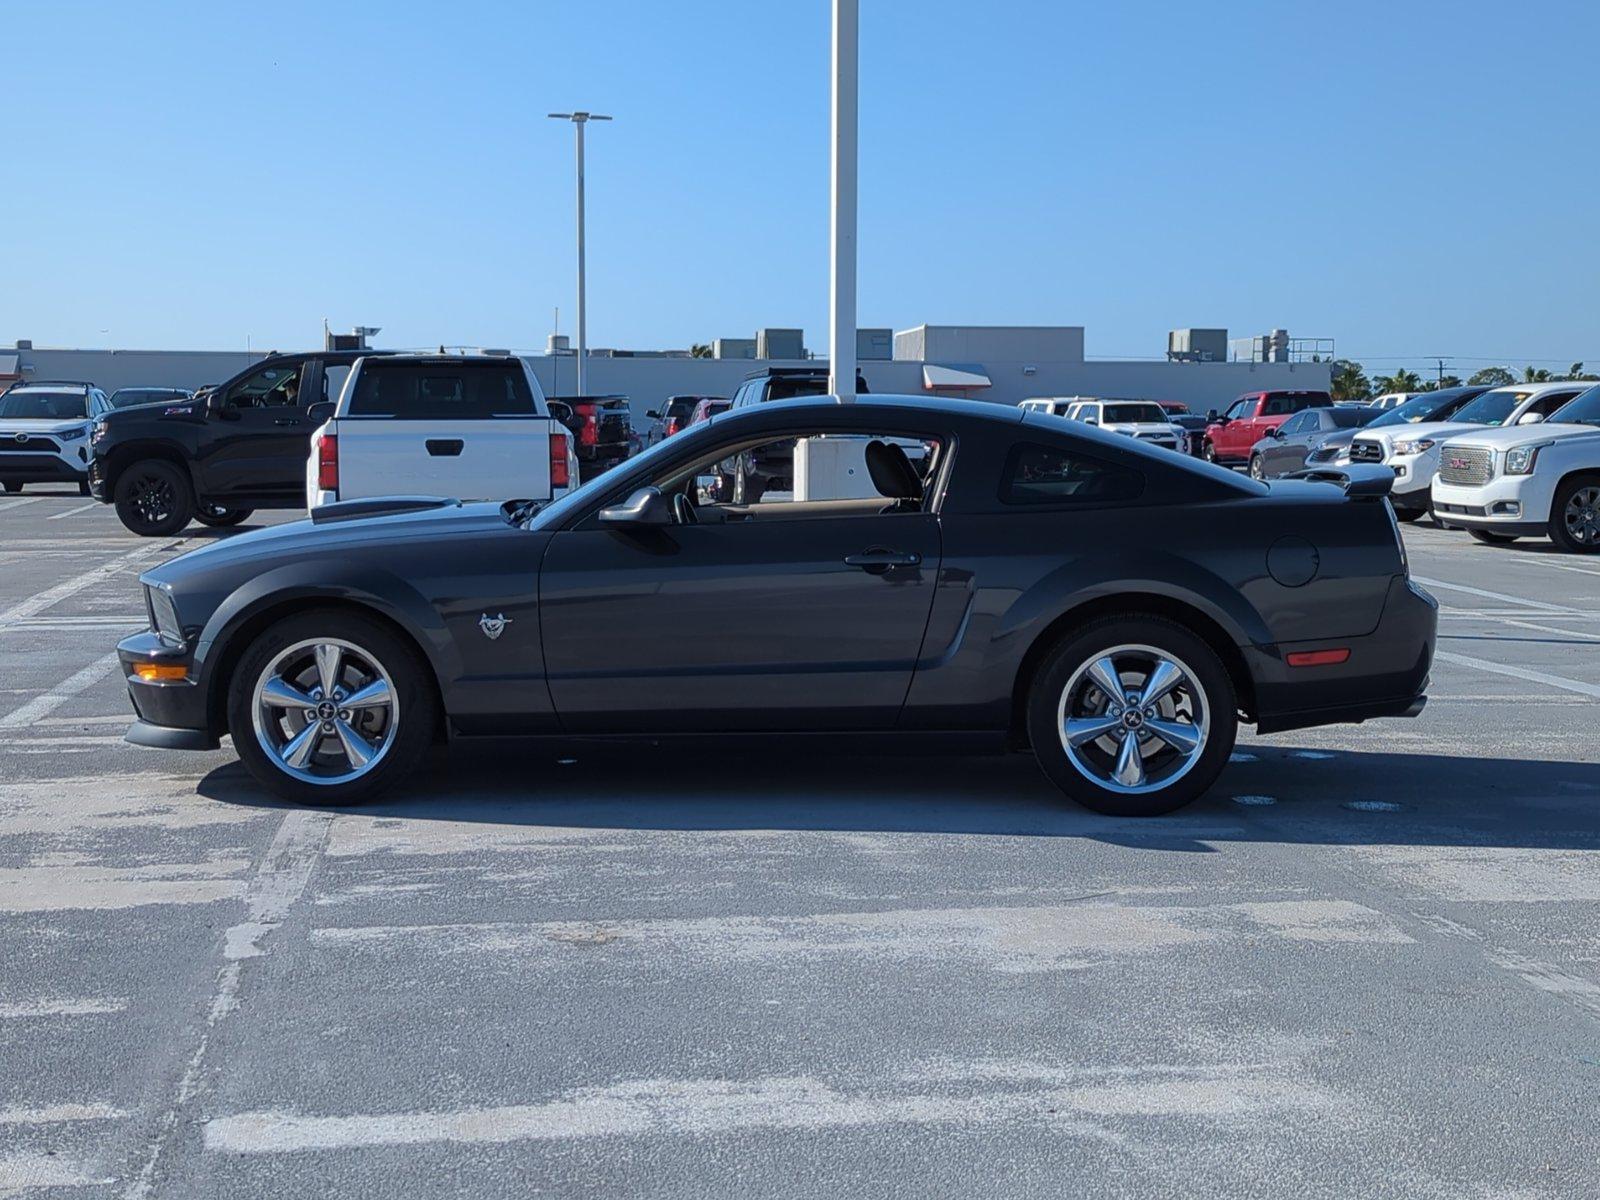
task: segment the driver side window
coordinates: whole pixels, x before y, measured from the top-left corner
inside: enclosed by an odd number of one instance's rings
[[[1230,407],[1224,415],[1231,419],[1239,419],[1250,415],[1256,402],[1254,397],[1239,399]]]
[[[289,365],[280,363],[263,367],[230,386],[223,399],[227,406],[240,409],[293,407],[299,404],[298,392],[301,368],[298,364]]]

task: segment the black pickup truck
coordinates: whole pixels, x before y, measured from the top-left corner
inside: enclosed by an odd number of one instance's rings
[[[214,388],[202,389],[193,399],[115,410],[98,419],[93,428],[88,487],[95,499],[115,505],[120,520],[130,530],[143,536],[171,536],[195,520],[210,526],[234,526],[263,508],[302,508],[305,504],[305,472],[311,434],[328,417],[352,363],[374,351],[330,351],[270,356]]]

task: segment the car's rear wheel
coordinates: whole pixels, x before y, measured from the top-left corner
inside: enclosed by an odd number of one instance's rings
[[[186,527],[194,515],[195,502],[189,479],[180,467],[164,460],[150,459],[137,462],[120,472],[114,490],[114,503],[119,518],[127,529],[141,536],[171,536]]]
[[[8,493],[20,493],[23,489],[24,483],[18,480],[3,480],[4,491]]]
[[[204,525],[211,527],[231,527],[242,523],[252,515],[254,510],[246,509],[231,509],[221,506],[210,505],[198,507],[194,519]]]
[[[1201,455],[1206,462],[1217,463],[1216,451],[1214,445],[1210,439],[1204,439],[1202,443]]]
[[[1395,508],[1394,511],[1397,518],[1400,522],[1407,523],[1413,523],[1417,521],[1425,514],[1426,510],[1418,509],[1407,509]]]
[[[1209,644],[1182,625],[1160,616],[1106,618],[1077,631],[1056,645],[1036,672],[1026,705],[1029,739],[1042,769],[1070,798],[1097,812],[1120,816],[1152,816],[1168,813],[1193,801],[1210,787],[1228,761],[1237,733],[1237,701],[1229,674]]]
[[[1588,475],[1570,480],[1559,487],[1554,498],[1549,526],[1549,537],[1558,548],[1569,553],[1600,553],[1600,476]]]
[[[1259,453],[1253,453],[1249,461],[1249,475],[1254,479],[1264,482],[1266,477],[1263,459]]]
[[[437,701],[425,664],[414,648],[376,621],[349,612],[315,610],[280,620],[257,637],[241,659],[229,686],[228,723],[237,753],[250,773],[269,790],[297,804],[341,806],[383,792],[413,772],[430,746],[437,723]]]
[[[79,496],[89,496],[91,493],[87,480],[83,480],[78,483]]]
[[[1517,535],[1510,535],[1471,527],[1467,531],[1471,537],[1481,543],[1493,545],[1509,544],[1517,540]]]

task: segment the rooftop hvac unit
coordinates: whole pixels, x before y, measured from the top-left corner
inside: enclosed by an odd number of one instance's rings
[[[1184,328],[1170,331],[1168,337],[1167,357],[1170,361],[1193,362],[1221,362],[1227,359],[1227,330],[1208,328]]]
[[[805,357],[803,342],[804,337],[802,328],[765,328],[757,331],[756,346],[756,358],[761,359],[798,360]]]

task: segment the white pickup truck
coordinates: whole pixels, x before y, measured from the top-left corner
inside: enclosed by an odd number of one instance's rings
[[[579,483],[576,455],[569,430],[550,414],[541,386],[520,358],[488,355],[376,355],[355,361],[328,420],[313,434],[306,472],[307,508],[343,501],[398,495],[440,495],[464,500],[555,499]]]

